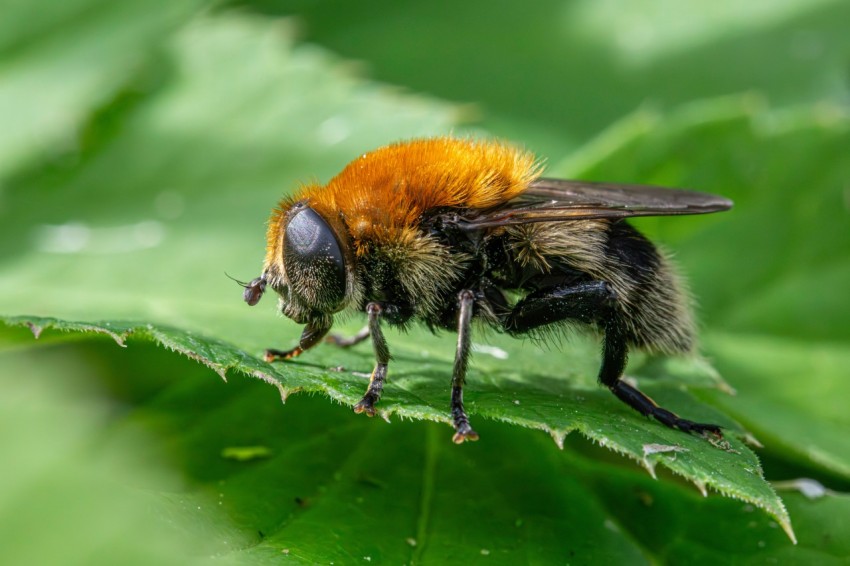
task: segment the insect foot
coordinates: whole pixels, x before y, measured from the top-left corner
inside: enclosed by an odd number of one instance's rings
[[[264,360],[269,363],[284,360],[288,360],[296,357],[303,353],[303,349],[299,347],[292,348],[294,349],[284,351],[273,349],[267,349],[264,354]]]
[[[373,404],[378,400],[371,396],[367,393],[358,403],[354,405],[353,410],[355,413],[360,414],[364,413],[370,417],[374,417],[376,414],[376,410]]]
[[[468,422],[456,426],[457,429],[452,438],[453,442],[457,444],[461,444],[466,441],[477,441],[479,438],[479,434],[472,429]]]

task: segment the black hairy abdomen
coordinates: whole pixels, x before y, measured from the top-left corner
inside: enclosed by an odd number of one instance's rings
[[[687,352],[693,348],[693,332],[686,297],[670,265],[656,246],[625,220],[610,224],[605,252],[618,295],[618,316],[622,317],[622,329],[631,345],[641,348],[666,352]]]
[[[608,238],[605,248],[605,253],[608,258],[614,261],[614,267],[625,273],[627,277],[639,284],[645,284],[655,278],[662,261],[656,246],[633,227],[624,221],[620,221],[611,224],[608,233]]]

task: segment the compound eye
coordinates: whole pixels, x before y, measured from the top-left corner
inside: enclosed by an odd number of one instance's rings
[[[319,214],[309,207],[304,207],[291,218],[285,230],[284,245],[284,264],[289,280],[299,285],[302,295],[311,299],[317,307],[334,307],[340,304],[345,296],[346,278],[345,259],[335,232]]]

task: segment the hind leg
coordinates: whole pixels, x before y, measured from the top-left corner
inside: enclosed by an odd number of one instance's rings
[[[669,427],[688,432],[702,433],[709,432],[721,436],[721,427],[713,424],[698,423],[690,420],[684,419],[672,412],[660,406],[648,396],[621,379],[627,360],[627,347],[626,340],[617,326],[617,322],[609,322],[605,328],[603,352],[603,361],[599,376],[600,382],[607,387],[622,401],[644,415],[652,417]]]
[[[606,282],[592,281],[538,290],[519,302],[505,320],[504,325],[506,331],[513,334],[521,334],[542,326],[562,321],[575,321],[598,324],[604,329],[603,357],[598,380],[611,390],[617,398],[644,415],[653,417],[666,426],[688,432],[722,434],[719,425],[699,423],[682,418],[670,411],[659,406],[648,396],[621,379],[626,365],[628,353],[627,339],[615,307],[616,298]]]

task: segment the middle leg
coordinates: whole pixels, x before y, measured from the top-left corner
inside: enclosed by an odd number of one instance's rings
[[[453,437],[455,443],[460,444],[467,440],[473,441],[478,440],[479,436],[471,427],[463,405],[463,390],[470,352],[470,339],[471,321],[474,298],[473,291],[465,290],[458,295],[459,304],[458,327],[458,340],[452,378],[451,405],[451,410],[453,425],[456,431]]]
[[[356,345],[366,340],[370,335],[370,328],[368,325],[364,327],[353,336],[349,338],[336,334],[332,334],[324,338],[326,342],[342,348],[348,348]]]
[[[355,413],[365,413],[370,417],[376,414],[374,406],[380,399],[387,373],[387,369],[390,356],[388,347],[380,326],[380,318],[384,308],[379,303],[373,302],[367,305],[366,309],[368,317],[368,335],[371,335],[376,359],[376,365],[371,375],[369,385],[366,392],[362,398],[354,407]]]

